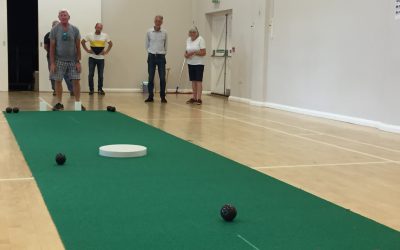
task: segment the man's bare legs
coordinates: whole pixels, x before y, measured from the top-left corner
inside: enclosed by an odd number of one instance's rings
[[[80,101],[80,80],[73,80],[73,90],[75,97],[75,101],[78,102]]]
[[[81,104],[80,100],[80,96],[81,90],[80,85],[80,81],[79,79],[77,80],[73,80],[73,89],[75,97],[75,110],[79,110],[84,111],[87,109]]]
[[[62,79],[61,81],[57,80],[55,82],[55,89],[58,102],[58,103],[62,103],[62,92],[63,94]]]

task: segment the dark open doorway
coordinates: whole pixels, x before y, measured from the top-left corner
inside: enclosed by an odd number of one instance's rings
[[[9,90],[34,90],[34,72],[38,70],[38,1],[11,0],[7,0],[8,41],[8,54]]]

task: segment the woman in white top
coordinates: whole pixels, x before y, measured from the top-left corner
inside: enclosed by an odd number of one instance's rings
[[[189,29],[189,38],[187,39],[185,57],[188,65],[190,82],[192,80],[193,97],[185,103],[190,104],[194,104],[201,105],[202,103],[201,97],[202,91],[202,84],[204,68],[204,57],[206,54],[206,48],[204,39],[200,36],[198,31],[196,27]]]

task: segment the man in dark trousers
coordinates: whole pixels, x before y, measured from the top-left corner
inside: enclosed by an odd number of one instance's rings
[[[168,103],[165,97],[166,93],[166,77],[165,79],[166,72],[166,64],[167,42],[167,34],[166,30],[162,29],[161,26],[163,23],[163,16],[157,15],[154,20],[154,27],[148,30],[146,36],[146,49],[148,53],[148,57],[147,61],[148,65],[148,71],[149,75],[148,88],[149,95],[145,102],[154,102],[154,79],[156,68],[157,66],[160,80],[160,95],[162,103]]]
[[[83,38],[81,43],[84,49],[89,55],[89,74],[88,78],[89,84],[89,88],[90,90],[89,95],[93,95],[94,91],[94,73],[97,65],[98,79],[98,94],[105,95],[103,88],[103,81],[104,77],[103,77],[105,62],[105,57],[110,51],[113,45],[113,44],[108,35],[102,32],[103,24],[99,23],[96,23],[95,28],[95,32],[87,34],[85,38]],[[90,44],[90,49],[85,45],[88,41]]]

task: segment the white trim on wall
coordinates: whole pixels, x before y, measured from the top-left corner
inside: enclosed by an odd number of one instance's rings
[[[104,88],[102,89],[106,92],[115,93],[139,93],[143,92],[143,90],[139,88]]]
[[[104,88],[105,93],[106,92],[115,93],[143,93],[143,90],[140,88]],[[179,89],[178,92],[181,93],[187,94],[192,93],[192,90],[190,89]],[[167,89],[167,93],[175,93],[176,89]],[[201,93],[206,94],[211,94],[211,91],[204,91]]]
[[[178,91],[178,93],[183,93],[185,94],[192,93],[192,89],[183,89],[179,88]],[[167,89],[167,93],[174,93],[176,92],[176,88],[174,89]]]
[[[288,106],[280,104],[265,102],[259,102],[255,101],[245,98],[230,96],[229,101],[244,103],[251,105],[260,107],[264,107],[286,111],[296,113],[333,120],[350,123],[369,127],[376,128],[383,131],[395,133],[400,133],[400,126],[382,123],[382,122],[353,117],[330,113],[300,108]]]

